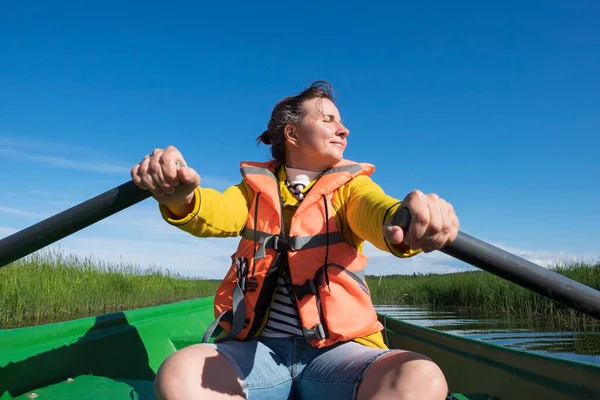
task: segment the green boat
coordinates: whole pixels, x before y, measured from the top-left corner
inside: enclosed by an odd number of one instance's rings
[[[183,302],[34,327],[12,329],[0,331],[0,399],[105,399],[109,400],[130,399],[154,399],[153,379],[158,368],[165,358],[176,350],[200,342],[204,331],[213,319],[212,297],[207,297]],[[519,351],[418,326],[380,315],[380,319],[385,325],[385,336],[389,347],[407,349],[429,355],[443,370],[456,399],[600,399],[600,366],[565,360]]]
[[[212,296],[171,304],[121,312],[40,326],[0,330],[0,399],[100,399],[154,399],[153,382],[157,370],[166,357],[179,349],[201,342],[204,331],[213,320]],[[440,366],[456,399],[482,400],[535,399],[600,399],[600,365],[561,359],[515,350],[414,325],[379,313],[388,347],[409,350],[427,355]],[[571,307],[600,320],[600,292],[480,241],[461,232],[457,240],[441,251]],[[0,268],[20,258],[147,198],[149,194],[136,188],[129,182],[4,239],[0,240]]]

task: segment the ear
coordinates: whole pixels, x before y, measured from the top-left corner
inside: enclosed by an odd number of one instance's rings
[[[299,140],[298,131],[297,127],[292,124],[287,124],[284,128],[284,134],[285,140],[293,146],[295,147],[299,147]]]

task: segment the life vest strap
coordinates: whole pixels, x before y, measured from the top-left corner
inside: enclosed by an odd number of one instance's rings
[[[244,292],[241,287],[239,281],[235,286],[232,295],[232,310],[225,311],[214,320],[204,333],[202,341],[204,343],[208,342],[208,341],[221,321],[231,323],[231,329],[225,336],[216,338],[213,342],[221,342],[233,339],[241,332],[246,322],[246,308],[244,300]]]
[[[251,241],[255,241],[261,245],[257,250],[254,259],[257,260],[263,258],[267,248],[271,248],[277,251],[297,251],[299,250],[327,246],[345,242],[345,239],[339,231],[308,236],[297,237],[280,234],[276,235],[246,227],[242,232],[242,237]]]

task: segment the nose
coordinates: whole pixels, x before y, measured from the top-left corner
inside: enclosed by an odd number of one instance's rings
[[[338,126],[338,128],[336,132],[336,135],[341,137],[342,138],[346,138],[349,134],[350,133],[348,129],[341,123],[339,123]]]

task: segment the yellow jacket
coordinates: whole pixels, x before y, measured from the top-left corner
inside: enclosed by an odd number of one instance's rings
[[[334,193],[332,200],[336,221],[345,240],[361,252],[365,239],[377,248],[402,258],[410,257],[418,254],[421,250],[413,250],[402,244],[390,244],[384,237],[382,231],[384,223],[388,221],[399,206],[400,201],[388,195],[368,176],[357,176],[341,187]],[[214,189],[200,187],[196,188],[193,211],[184,218],[176,219],[165,206],[159,206],[162,217],[169,223],[197,237],[234,237],[239,236],[245,225],[249,208],[253,200],[253,193],[243,180],[238,184],[231,186],[221,193]],[[285,168],[281,168],[278,173],[280,192],[283,198],[285,227],[289,228],[293,214],[300,202],[290,193],[285,184],[286,173]],[[354,339],[360,343],[371,347],[386,348],[380,331],[366,337]],[[316,179],[307,186],[305,191],[309,190],[316,181]]]

